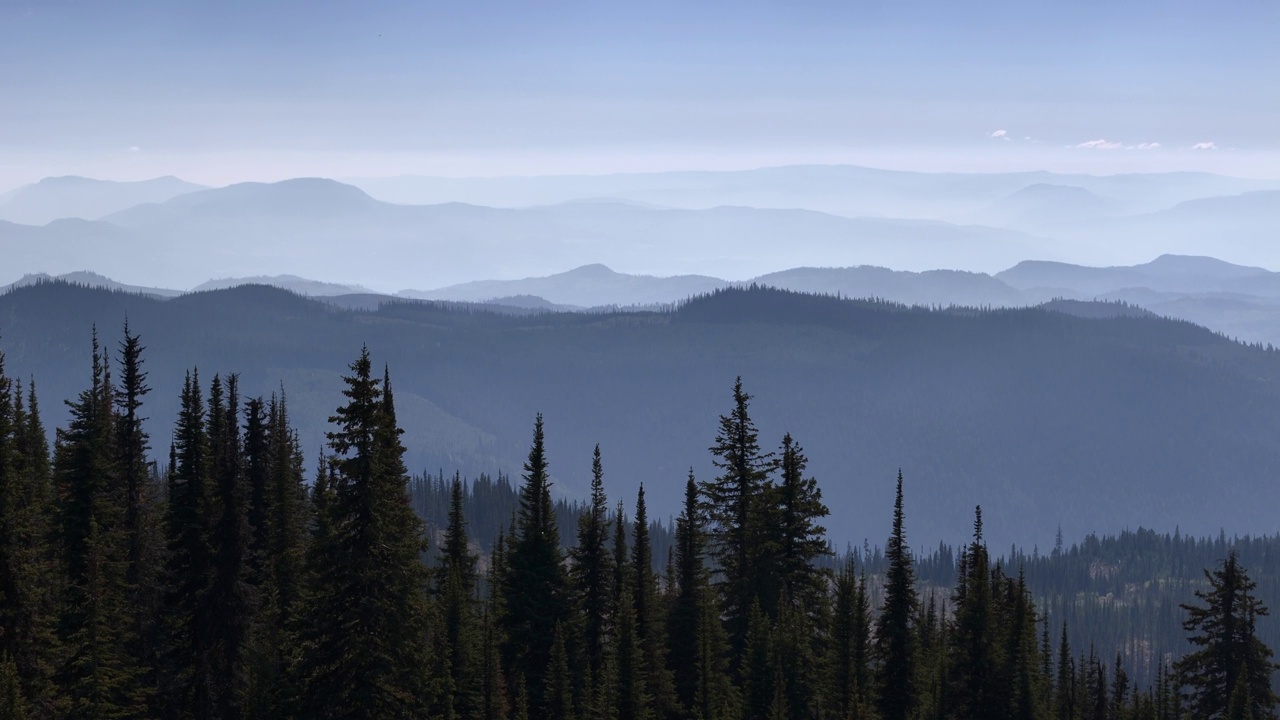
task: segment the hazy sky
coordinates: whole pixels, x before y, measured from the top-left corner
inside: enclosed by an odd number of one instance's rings
[[[1254,176],[1280,176],[1280,2],[1254,1],[1115,0],[749,2],[340,2],[122,1],[110,3],[0,0],[0,189],[56,173],[134,179],[170,173],[210,184],[301,175],[512,174],[746,167],[797,162],[850,162],[911,169],[1046,168],[1103,172],[1201,168]]]

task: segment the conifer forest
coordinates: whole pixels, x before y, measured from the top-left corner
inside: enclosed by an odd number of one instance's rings
[[[980,506],[972,509],[972,539],[962,547],[915,548],[906,532],[912,481],[901,473],[863,481],[893,483],[892,532],[882,545],[838,548],[826,538],[828,509],[799,437],[762,438],[745,382],[726,377],[723,415],[705,433],[716,474],[652,480],[684,485],[682,509],[671,521],[650,514],[642,485],[635,498],[610,495],[608,447],[581,459],[591,472],[590,498],[580,503],[554,498],[542,417],[530,418],[529,452],[519,477],[409,474],[390,369],[376,362],[376,347],[359,350],[334,401],[323,453],[308,462],[290,419],[287,387],[268,397],[244,397],[236,374],[191,368],[182,384],[178,416],[165,438],[145,432],[150,396],[144,341],[125,324],[119,341],[101,342],[95,331],[82,385],[50,447],[35,380],[8,376],[0,355],[0,719],[9,720],[455,719],[460,720],[1229,720],[1277,718],[1272,647],[1278,639],[1264,602],[1280,588],[1280,537],[1194,538],[1143,531],[1057,543],[1051,551],[988,548]]]

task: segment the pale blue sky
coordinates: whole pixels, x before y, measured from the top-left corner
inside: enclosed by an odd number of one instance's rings
[[[1205,169],[1280,177],[1280,42],[1280,3],[1265,1],[999,2],[447,2],[76,2],[0,0],[0,156],[0,187],[67,172],[125,179],[169,173],[213,183],[297,175],[488,174],[745,167],[792,162],[849,162],[918,169],[1046,168],[1097,171]],[[1191,150],[1209,142],[1218,150]]]

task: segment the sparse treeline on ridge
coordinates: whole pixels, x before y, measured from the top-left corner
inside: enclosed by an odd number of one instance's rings
[[[148,387],[141,340],[126,327],[116,353],[94,341],[88,387],[68,403],[70,420],[49,452],[34,384],[7,377],[0,357],[0,718],[189,718],[627,720],[822,718],[884,720],[1151,720],[1275,718],[1271,650],[1257,637],[1256,620],[1268,613],[1233,549],[1181,617],[1196,651],[1159,668],[1154,684],[1135,683],[1110,648],[1078,648],[1069,625],[1050,628],[1030,589],[1034,560],[1014,567],[991,561],[977,509],[972,540],[952,565],[954,587],[923,589],[906,532],[907,495],[899,472],[892,534],[872,578],[867,565],[833,559],[822,527],[828,512],[799,438],[761,439],[740,378],[710,448],[717,474],[685,479],[684,504],[662,559],[656,553],[644,490],[610,510],[607,448],[594,453],[590,502],[578,511],[570,551],[552,494],[543,423],[538,416],[515,507],[484,557],[476,554],[462,478],[452,479],[442,538],[433,544],[414,505],[389,368],[378,371],[367,348],[352,362],[315,477],[307,481],[285,394],[242,399],[237,375],[188,373],[168,449],[143,430]]]

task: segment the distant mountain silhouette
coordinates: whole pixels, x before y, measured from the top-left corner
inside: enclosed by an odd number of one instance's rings
[[[182,291],[170,289],[130,285],[118,282],[100,274],[88,271],[77,271],[54,276],[43,273],[29,274],[6,286],[0,286],[0,294],[21,287],[49,282],[60,282],[87,287],[115,290],[131,293],[138,293],[161,298],[174,297],[180,295]]]
[[[380,199],[407,204],[429,204],[454,201],[501,207],[524,207],[606,196],[668,207],[694,209],[724,205],[806,209],[851,216],[913,217],[970,223],[975,214],[1028,187],[1042,184],[1082,188],[1100,197],[1116,200],[1135,212],[1154,212],[1190,199],[1280,188],[1280,180],[1253,180],[1190,172],[1125,174],[1102,176],[1040,172],[992,173],[939,173],[896,171],[848,165],[800,165],[733,171],[631,173],[627,174],[473,178],[406,176],[350,180]]]
[[[1041,239],[1013,231],[928,221],[848,218],[813,211],[725,207],[702,209],[654,209],[630,203],[590,202],[504,210],[461,204],[406,206],[375,201],[356,187],[321,179],[300,179],[269,184],[247,183],[186,194],[163,203],[143,205],[109,215],[105,221],[119,236],[109,243],[84,241],[82,235],[101,232],[85,226],[80,234],[49,232],[25,250],[32,257],[20,267],[59,269],[43,257],[57,255],[65,245],[77,246],[75,267],[94,267],[115,275],[119,257],[129,257],[132,276],[155,277],[170,285],[190,286],[214,276],[239,277],[290,273],[306,277],[339,277],[379,289],[436,287],[475,277],[547,274],[593,261],[653,275],[719,274],[744,278],[795,264],[876,264],[923,270],[922,264],[992,270],[1028,257],[1052,252]],[[0,247],[9,244],[8,236],[33,231],[0,227]]]
[[[0,220],[33,225],[41,225],[63,218],[97,219],[109,214],[143,203],[162,202],[184,194],[204,189],[204,186],[189,183],[174,177],[163,177],[150,180],[131,182],[106,181],[73,176],[46,178],[36,183],[20,187],[0,197]]]
[[[238,278],[225,278],[209,280],[193,288],[193,292],[224,289],[249,284],[266,285],[285,289],[301,295],[318,297],[372,293],[369,289],[356,285],[350,285],[312,280],[294,275],[257,276]]]
[[[1076,223],[1119,213],[1124,210],[1125,205],[1119,201],[1102,197],[1083,187],[1038,183],[1026,187],[994,203],[976,216],[979,222],[996,226],[1034,229],[1038,231],[1065,223]]]
[[[694,275],[667,277],[620,274],[601,264],[592,264],[548,276],[507,281],[478,281],[427,291],[406,290],[398,294],[411,298],[478,302],[513,296],[538,297],[546,303],[584,307],[615,305],[621,306],[670,303],[726,286],[728,282],[718,278]]]
[[[1131,266],[1095,267],[1040,261],[1024,261],[1005,271],[995,274],[996,278],[1015,288],[1031,291],[1050,292],[1085,297],[1097,296],[1120,290],[1142,288],[1164,292],[1195,293],[1241,291],[1244,286],[1264,290],[1273,282],[1280,293],[1280,275],[1261,268],[1236,265],[1215,258],[1166,254],[1150,262]]]

